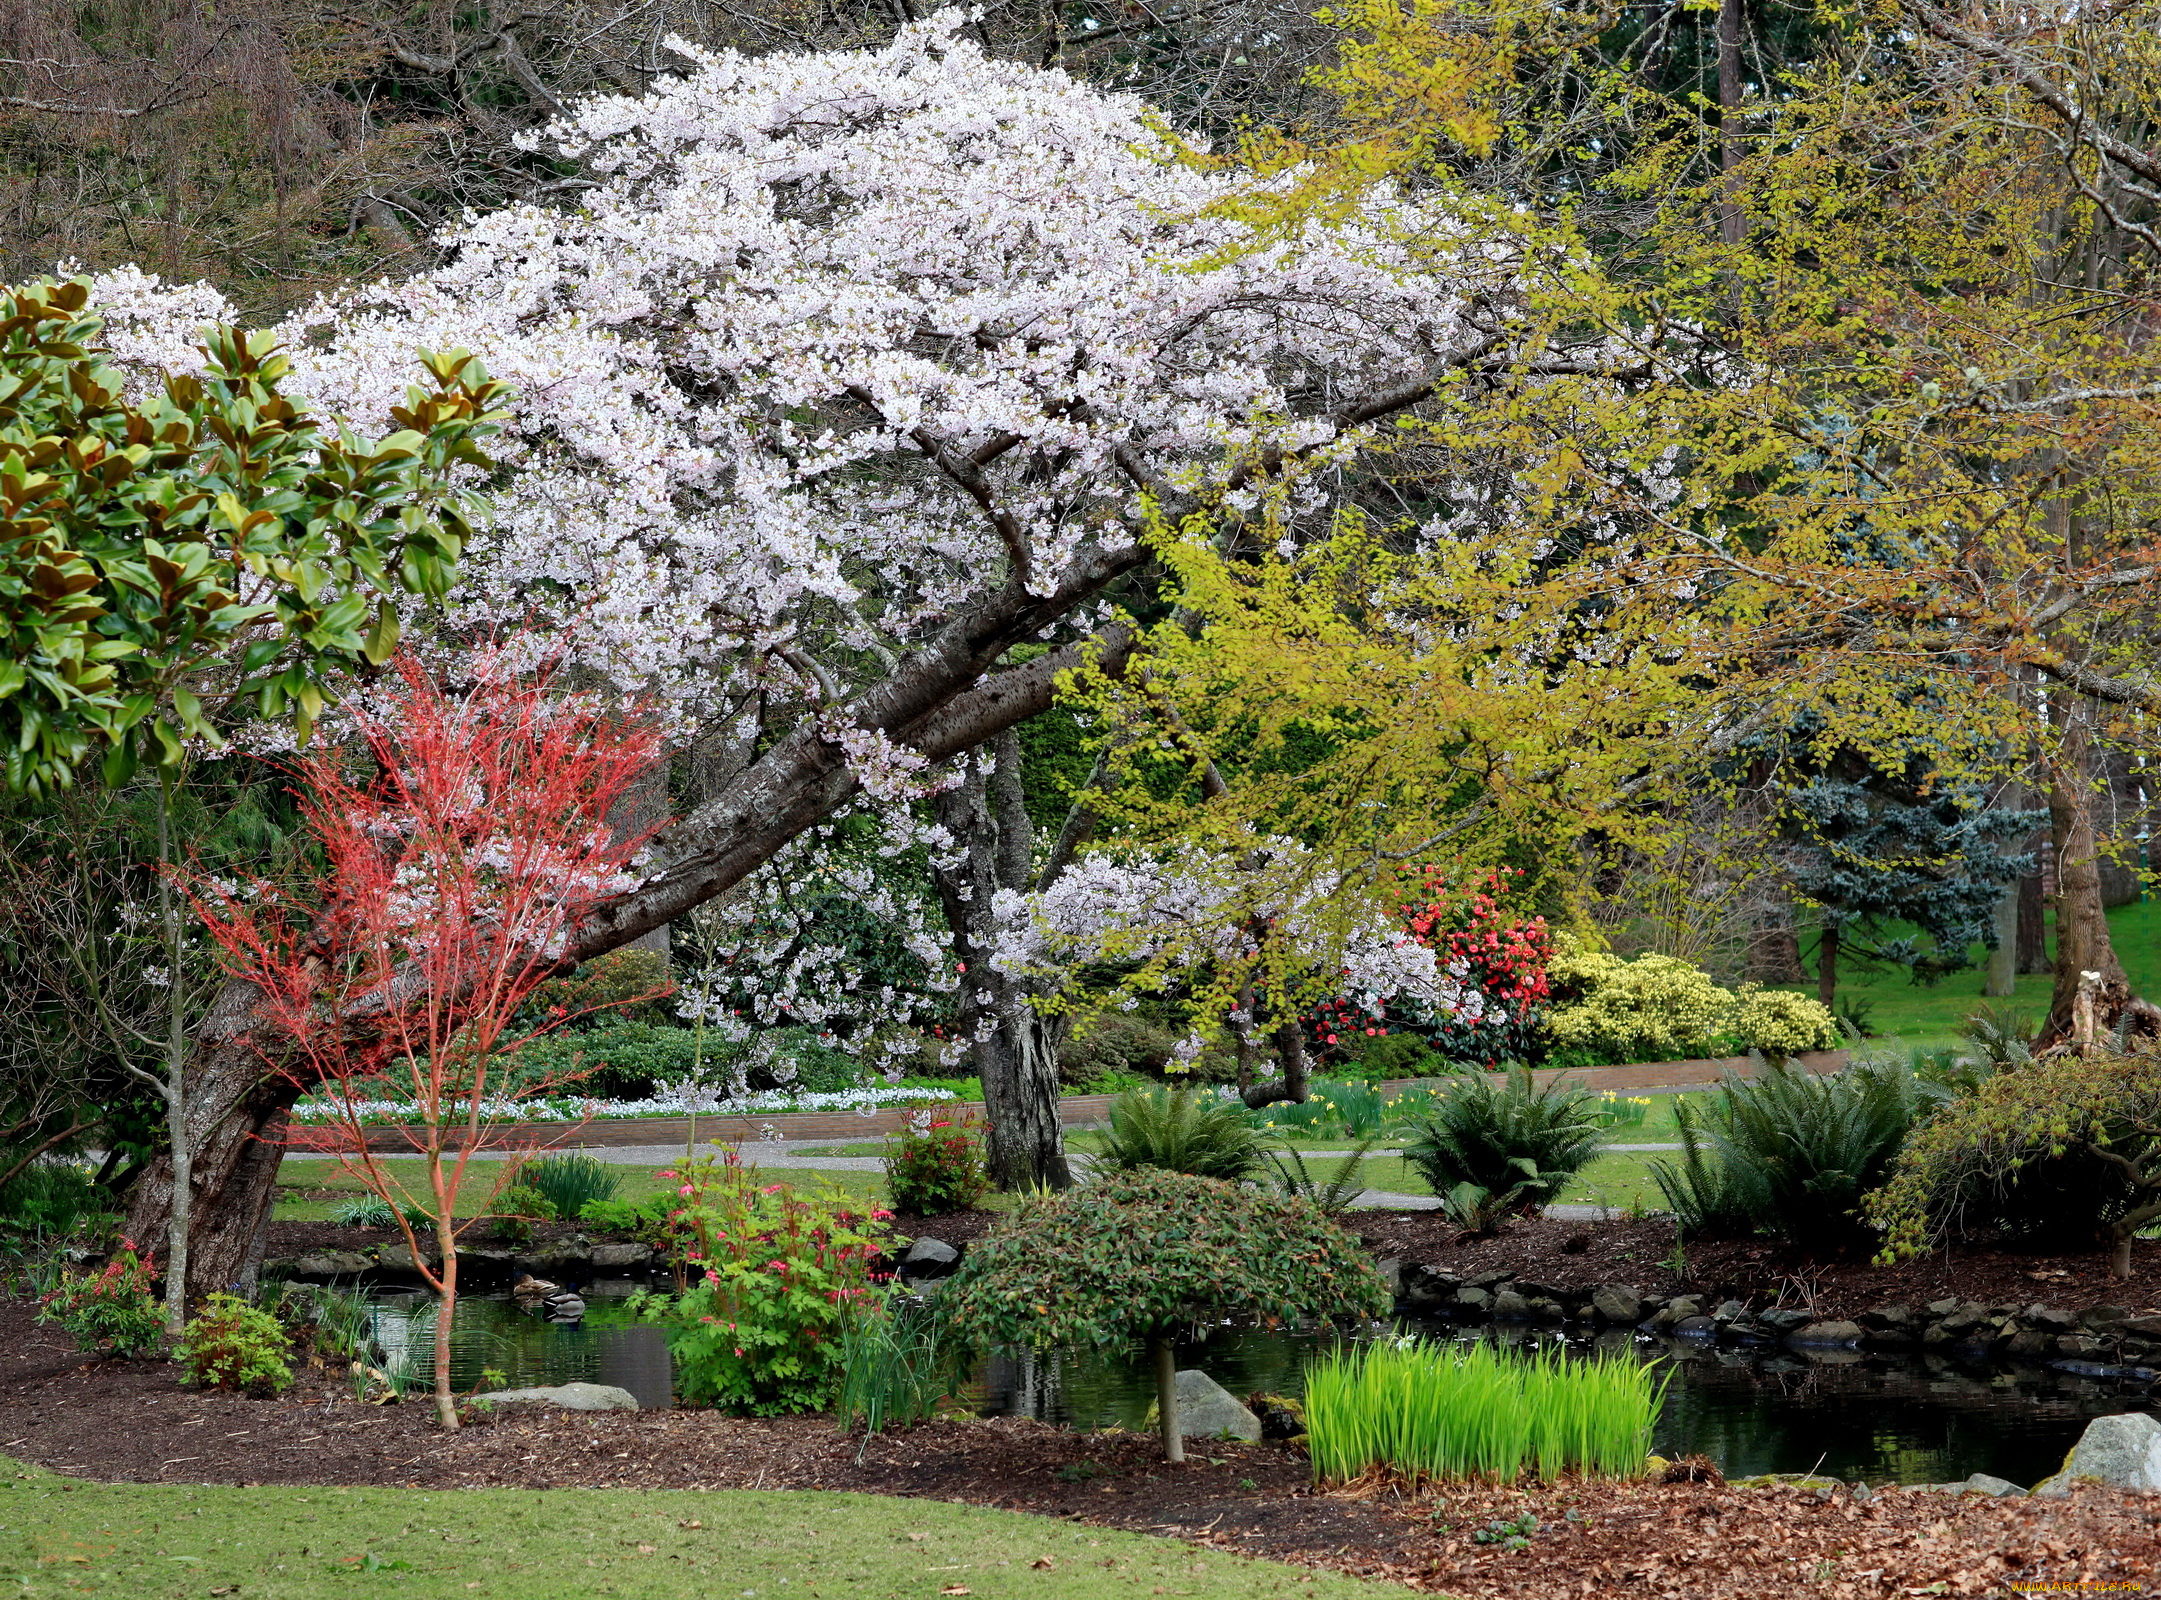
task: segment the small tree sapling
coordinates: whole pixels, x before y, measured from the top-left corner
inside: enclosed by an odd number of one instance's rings
[[[985,1345],[1114,1346],[1142,1340],[1153,1350],[1164,1456],[1173,1463],[1184,1460],[1172,1341],[1179,1328],[1228,1314],[1275,1325],[1288,1322],[1363,1323],[1387,1314],[1391,1301],[1387,1288],[1350,1237],[1315,1205],[1300,1199],[1164,1170],[1121,1172],[1081,1187],[1023,1202],[1002,1224],[972,1247],[940,1298],[956,1332]]]
[[[422,1276],[440,1295],[435,1344],[435,1396],[443,1426],[456,1427],[448,1354],[458,1288],[456,1203],[470,1160],[509,1105],[557,1086],[558,1079],[519,1082],[504,1066],[531,1039],[568,1019],[553,1007],[532,1024],[518,1020],[535,988],[558,972],[569,932],[599,899],[621,890],[642,837],[620,837],[606,821],[613,805],[658,759],[658,736],[585,697],[552,698],[545,679],[484,671],[467,694],[446,694],[402,656],[393,687],[353,712],[361,745],[376,771],[362,778],[328,751],[300,761],[304,815],[326,862],[312,907],[263,886],[251,893],[202,879],[191,885],[199,914],[237,973],[258,988],[270,1027],[261,1041],[266,1057],[330,1104],[333,1120],[296,1130],[296,1142],[325,1151],[392,1209]],[[416,1196],[366,1140],[368,1110],[386,1098],[405,1103],[411,1144],[424,1161],[426,1192]],[[413,1216],[432,1226],[439,1264],[429,1265]]]

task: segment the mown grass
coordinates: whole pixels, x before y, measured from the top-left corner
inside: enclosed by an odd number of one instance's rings
[[[1665,1382],[1649,1367],[1627,1356],[1575,1360],[1550,1350],[1533,1356],[1500,1350],[1488,1344],[1458,1345],[1421,1341],[1364,1344],[1324,1355],[1306,1368],[1305,1404],[1309,1450],[1317,1479],[1344,1483],[1378,1467],[1392,1468],[1414,1481],[1477,1479],[1509,1483],[1527,1475],[1549,1480],[1570,1471],[1612,1476],[1634,1476],[1645,1464]]]
[[[241,1600],[319,1600],[381,1594],[424,1600],[572,1600],[604,1594],[626,1600],[684,1600],[691,1596],[846,1594],[858,1600],[911,1600],[964,1591],[980,1600],[1073,1600],[1180,1593],[1214,1600],[1301,1595],[1333,1600],[1382,1594],[1383,1586],[1231,1556],[1163,1539],[939,1502],[823,1492],[686,1492],[249,1488],[85,1484],[26,1468],[0,1472],[0,1582],[28,1598],[109,1594],[163,1600],[234,1594]]]
[[[280,1166],[274,1219],[281,1221],[327,1221],[340,1202],[366,1192],[357,1179],[342,1171],[328,1158],[287,1156]],[[865,1206],[887,1203],[883,1175],[876,1173],[775,1168],[770,1178],[800,1189],[816,1189],[822,1185],[846,1195]],[[499,1160],[481,1159],[469,1164],[456,1209],[457,1217],[472,1218],[489,1214],[488,1199],[495,1189],[502,1164]],[[669,1186],[659,1175],[665,1166],[627,1163],[609,1167],[624,1176],[616,1199],[636,1202]],[[405,1182],[419,1192],[426,1181],[418,1161],[401,1161],[397,1167]]]

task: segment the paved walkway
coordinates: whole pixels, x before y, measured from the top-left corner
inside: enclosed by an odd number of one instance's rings
[[[872,1156],[836,1156],[816,1153],[826,1142],[767,1141],[740,1146],[745,1163],[763,1168],[843,1172],[876,1172],[882,1170],[883,1158]],[[610,1163],[660,1166],[679,1158],[682,1152],[660,1146],[593,1147],[580,1152]],[[1423,1211],[1441,1208],[1436,1196],[1368,1189],[1352,1202],[1355,1208]],[[1564,1220],[1610,1220],[1614,1208],[1579,1204],[1558,1204],[1547,1206],[1545,1215]],[[1607,1146],[1609,1150],[1642,1152],[1679,1150],[1679,1144],[1630,1144]],[[1345,1158],[1354,1153],[1349,1150],[1307,1150],[1298,1152],[1310,1158]],[[1086,1152],[1074,1152],[1073,1165],[1084,1172],[1092,1160]]]

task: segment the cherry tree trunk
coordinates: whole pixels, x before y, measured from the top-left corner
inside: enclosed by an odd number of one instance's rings
[[[260,1264],[290,1107],[301,1091],[267,1065],[249,1037],[257,994],[252,985],[228,981],[199,1028],[185,1079],[185,1117],[191,1145],[191,1214],[187,1271],[189,1297],[238,1286],[251,1290]],[[125,1228],[127,1236],[150,1249],[163,1239],[173,1207],[173,1165],[168,1152],[149,1162],[134,1189]]]

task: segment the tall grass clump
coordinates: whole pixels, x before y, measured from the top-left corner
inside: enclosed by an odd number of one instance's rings
[[[966,1348],[950,1334],[934,1303],[925,1306],[897,1296],[881,1310],[853,1318],[842,1332],[842,1379],[834,1413],[843,1432],[862,1427],[865,1449],[870,1438],[886,1429],[930,1420],[939,1403],[954,1393],[962,1381]]]
[[[1343,1482],[1377,1468],[1391,1469],[1413,1482],[1474,1479],[1509,1484],[1528,1474],[1548,1481],[1567,1471],[1622,1478],[1642,1471],[1667,1380],[1626,1355],[1573,1361],[1554,1351],[1528,1356],[1506,1353],[1484,1344],[1460,1346],[1405,1340],[1352,1346],[1323,1357],[1307,1369],[1305,1399],[1309,1451],[1317,1479]]]
[[[1262,1138],[1242,1103],[1189,1087],[1151,1088],[1130,1089],[1116,1097],[1109,1108],[1110,1128],[1104,1139],[1103,1165],[1122,1170],[1155,1169],[1230,1181],[1241,1181],[1259,1167]]]
[[[579,1218],[587,1202],[613,1200],[623,1181],[622,1173],[585,1154],[550,1155],[527,1163],[519,1171],[517,1182],[538,1192],[553,1206],[553,1215],[566,1221]]]

